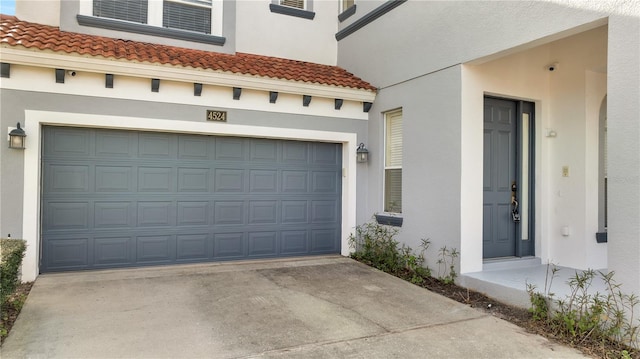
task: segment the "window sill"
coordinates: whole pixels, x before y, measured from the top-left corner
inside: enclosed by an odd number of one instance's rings
[[[309,11],[304,10],[291,7],[274,4],[270,4],[270,12],[276,13],[298,17],[306,19],[313,20],[315,16],[315,12]]]
[[[607,232],[597,232],[596,235],[596,239],[597,243],[608,243]]]
[[[175,29],[159,27],[143,24],[136,23],[113,19],[82,15],[77,15],[77,20],[79,25],[115,30],[167,38],[190,41],[214,45],[223,46],[227,38],[213,35]]]
[[[383,225],[387,225],[397,227],[402,227],[403,221],[403,217],[398,216],[394,215],[382,214],[375,214],[375,216],[377,223]]]
[[[341,22],[345,21],[348,18],[356,13],[356,4],[353,5],[338,15],[338,20]]]

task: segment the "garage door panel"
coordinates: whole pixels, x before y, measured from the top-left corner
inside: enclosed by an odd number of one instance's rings
[[[278,220],[277,219],[277,201],[249,201],[249,220],[248,224],[252,225],[259,224],[277,224]]]
[[[277,232],[273,231],[274,232],[253,232],[249,233],[248,238],[248,256],[252,257],[256,257],[275,256],[278,254],[277,239]]]
[[[109,166],[95,165],[95,192],[132,192],[135,190],[133,176],[134,169],[130,166]]]
[[[315,229],[311,231],[311,253],[330,253],[335,251],[337,246],[337,241],[336,241],[338,229]]]
[[[304,200],[283,200],[281,203],[281,213],[282,218],[281,221],[283,224],[287,224],[296,223],[294,224],[308,223],[308,201]]]
[[[207,137],[199,136],[192,136],[182,135],[178,137],[178,158],[183,159],[191,159],[206,160],[210,158],[210,142]]]
[[[132,237],[96,237],[94,240],[94,264],[97,266],[120,266],[132,264]]]
[[[140,266],[146,265],[333,253],[339,253],[341,229],[341,145],[337,144],[112,130],[60,128],[44,126],[42,170],[42,229],[43,251],[42,272],[51,271]],[[73,138],[71,145],[56,143]]]
[[[81,268],[89,265],[89,246],[90,240],[88,236],[83,238],[70,238],[52,239],[47,242],[47,263],[49,267],[65,269],[70,268]]]
[[[136,258],[138,263],[151,262],[155,263],[168,262],[175,258],[174,250],[175,246],[175,241],[173,236],[169,235],[151,235],[149,236],[139,236],[137,239],[137,249]]]
[[[175,192],[174,185],[174,181],[175,175],[172,167],[138,167],[138,192]]]
[[[90,217],[92,206],[90,202],[47,202],[45,210],[46,216],[44,216],[44,226],[46,230],[61,230],[82,229],[86,229],[90,228]]]
[[[308,243],[309,231],[305,230],[290,230],[288,231],[282,231],[280,239],[281,247],[281,253],[286,254],[304,254],[308,253]]]
[[[133,227],[133,202],[116,202],[111,201],[107,202],[94,202],[94,229],[117,228],[128,228]]]
[[[177,235],[176,239],[177,243],[177,249],[176,258],[179,260],[199,260],[206,259],[210,256],[208,248],[209,244],[208,233],[203,233],[199,234],[193,234]]]
[[[214,245],[215,243],[214,256],[217,258],[226,259],[241,258],[245,258],[245,234],[241,232],[239,233],[218,233],[214,234]]]
[[[295,165],[308,164],[308,159],[309,146],[307,143],[290,141],[284,141],[282,144],[282,163],[285,164]]]
[[[232,225],[234,224],[239,225],[245,223],[245,201],[216,201],[214,204],[214,225]]]
[[[266,140],[255,139],[250,141],[250,161],[253,163],[276,163],[278,159],[278,142],[274,141]]]
[[[182,226],[209,225],[209,202],[197,201],[179,201],[177,204],[177,225]]]
[[[209,168],[178,168],[178,192],[209,192]]]
[[[336,223],[338,220],[338,214],[337,201],[325,200],[316,200],[311,202],[311,223]]]
[[[322,143],[314,143],[312,145],[314,149],[312,152],[313,153],[312,160],[312,164],[335,165],[341,162],[338,154],[338,150],[336,146],[332,144]]]
[[[175,135],[160,133],[140,133],[138,141],[138,154],[140,158],[156,158],[165,160],[168,159],[175,159],[177,156],[177,141]]]
[[[214,188],[214,192],[235,192],[240,193],[244,192],[244,170],[238,169],[219,168],[215,169]]]
[[[86,157],[90,155],[90,142],[91,130],[85,130],[61,127],[51,129],[45,141],[48,154],[58,157]]]
[[[89,191],[90,176],[91,170],[90,165],[62,165],[54,163],[45,167],[45,174],[50,180],[46,182],[46,186],[49,193],[65,193],[72,192],[76,193]]]
[[[165,201],[154,201],[150,202],[137,202],[137,223],[138,227],[172,226],[175,224],[173,213],[173,202]]]
[[[244,161],[246,149],[245,148],[245,140],[240,138],[224,138],[220,137],[215,139],[215,159],[222,161]]]
[[[334,194],[338,192],[338,185],[339,179],[335,171],[313,171],[311,177],[312,175],[312,192],[317,193],[332,193]]]
[[[304,193],[308,192],[308,171],[283,170],[281,174],[282,180],[282,192],[291,193]]]
[[[262,192],[265,193],[276,193],[278,189],[277,179],[278,177],[278,172],[275,170],[250,170],[250,181],[249,192],[256,193]]]
[[[137,156],[137,137],[130,133],[121,131],[101,130],[96,130],[95,149],[96,158],[107,158],[111,159],[116,158],[129,158]]]

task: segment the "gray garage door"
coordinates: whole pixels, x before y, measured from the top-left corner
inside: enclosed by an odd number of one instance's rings
[[[43,148],[42,223],[43,249],[41,267],[42,272],[180,263],[338,253],[340,249],[341,223],[341,145],[292,141],[57,127],[45,127]]]

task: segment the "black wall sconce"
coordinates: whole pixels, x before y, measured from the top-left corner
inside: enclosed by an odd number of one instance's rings
[[[334,102],[334,106],[335,110],[340,110],[343,104],[343,99],[335,99]]]
[[[9,132],[9,148],[18,149],[25,149],[25,140],[26,134],[22,128],[21,127],[19,121],[16,126],[18,127],[14,129]]]
[[[152,79],[151,84],[151,88],[152,92],[159,92],[160,83],[160,79]]]
[[[360,163],[364,163],[368,162],[368,156],[369,152],[365,146],[364,143],[360,143],[358,147],[357,148],[357,162]]]

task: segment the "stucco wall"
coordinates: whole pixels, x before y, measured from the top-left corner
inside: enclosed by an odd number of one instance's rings
[[[369,131],[367,146],[372,153],[368,167],[368,201],[365,206],[366,210],[357,214],[359,222],[370,220],[373,214],[383,212],[384,134],[384,112],[399,108],[403,109],[403,177],[402,181],[403,201],[403,222],[398,239],[415,249],[419,246],[420,240],[429,238],[432,243],[431,248],[427,253],[427,262],[432,268],[436,268],[437,250],[443,246],[460,248],[460,147],[461,71],[460,67],[454,67],[405,83],[382,89],[370,112]]]
[[[609,249],[608,258],[609,270],[616,271],[616,279],[627,289],[640,294],[640,114],[640,10],[633,15],[618,15],[609,17],[609,69],[607,78],[608,86],[607,102],[608,112],[609,160],[609,230]]]
[[[313,1],[313,10],[315,17],[311,20],[293,16],[270,12],[269,5],[273,2],[269,0],[252,0],[236,2],[237,12],[236,28],[237,38],[236,50],[240,52],[253,53],[332,65],[336,65],[337,57],[337,42],[334,36],[337,29],[339,6],[338,1]]]

